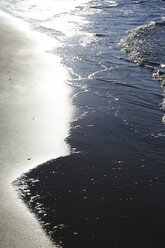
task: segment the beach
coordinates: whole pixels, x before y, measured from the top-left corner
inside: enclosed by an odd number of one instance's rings
[[[0,159],[1,160],[0,169],[0,247],[13,247],[35,247],[37,248],[54,247],[49,240],[33,215],[18,197],[16,192],[12,185],[12,181],[20,175],[35,166],[56,156],[68,154],[69,150],[64,141],[68,128],[68,123],[71,110],[67,97],[70,91],[65,85],[65,79],[67,75],[58,58],[53,58],[45,53],[43,47],[41,48],[37,39],[33,33],[29,30],[28,26],[19,20],[4,13],[0,13],[0,76],[1,80],[0,87],[0,110],[1,114],[0,123],[0,131],[1,141],[0,148],[1,152]],[[44,43],[44,37],[40,38]]]
[[[0,68],[1,77],[0,100],[1,165],[0,170],[0,206],[1,212],[0,247],[36,247],[89,248],[164,248],[165,215],[164,211],[165,199],[165,155],[165,127],[164,123],[165,97],[164,81],[165,77],[165,19],[164,14],[165,4],[164,0],[147,0],[143,1],[121,0],[106,1],[98,0],[40,0],[7,0],[1,2],[0,8],[11,15],[2,14],[0,30],[1,39]]]

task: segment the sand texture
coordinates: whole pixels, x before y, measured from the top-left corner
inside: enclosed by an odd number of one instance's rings
[[[11,184],[18,176],[41,163],[57,156],[68,154],[68,149],[64,141],[67,134],[68,123],[70,112],[67,95],[69,91],[65,85],[65,72],[58,58],[51,58],[51,56],[46,55],[41,47],[43,40],[39,41],[32,36],[33,32],[30,32],[26,26],[19,21],[1,12],[0,19],[0,116],[0,136],[1,140],[0,147],[1,152],[0,157],[1,162],[0,169],[0,247],[24,248],[31,247],[39,248],[54,247],[46,236],[37,221],[18,197]]]

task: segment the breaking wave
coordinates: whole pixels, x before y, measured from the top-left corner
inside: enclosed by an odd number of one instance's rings
[[[146,67],[147,68],[151,71],[154,78],[161,83],[162,86],[165,87],[165,41],[164,43],[165,37],[165,21],[163,17],[162,18],[162,22],[152,22],[148,24],[140,26],[134,29],[130,30],[127,31],[127,36],[122,39],[121,40],[119,44],[120,47],[123,51],[128,53],[129,55],[130,60],[131,60],[140,66]],[[165,100],[162,101],[161,108],[163,110],[165,110]],[[163,122],[165,123],[165,115],[163,118]]]

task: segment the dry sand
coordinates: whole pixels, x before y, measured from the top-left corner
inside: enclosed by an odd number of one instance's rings
[[[71,117],[71,108],[69,100],[70,89],[66,86],[65,82],[67,74],[60,62],[59,58],[44,53],[42,44],[45,46],[46,39],[44,37],[34,38],[34,33],[28,30],[27,26],[14,18],[12,18],[2,12],[0,15],[0,140],[1,138],[0,147],[0,220],[0,247],[25,248],[30,247],[41,248],[54,247],[44,233],[34,216],[18,198],[11,184],[11,182],[23,173],[43,162],[59,156],[68,154],[69,150],[63,139],[67,136],[68,130],[68,124]]]

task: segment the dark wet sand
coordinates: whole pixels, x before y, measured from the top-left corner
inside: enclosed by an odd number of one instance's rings
[[[138,176],[134,174],[136,169],[131,164],[119,161],[115,161],[109,156],[102,156],[84,153],[85,154],[75,154],[50,161],[29,172],[15,182],[15,184],[19,190],[20,197],[24,200],[28,207],[33,210],[47,234],[55,243],[67,248],[88,247],[88,248],[113,247],[113,248],[122,247],[126,248],[131,247],[143,248],[152,247],[164,247],[165,238],[164,237],[165,223],[163,190],[164,180],[164,173],[158,178],[154,176],[152,182],[147,181],[147,178],[154,174],[150,169],[138,170]],[[145,163],[148,168],[150,163]],[[154,186],[150,186],[151,182]]]

